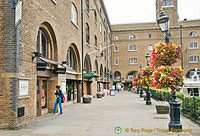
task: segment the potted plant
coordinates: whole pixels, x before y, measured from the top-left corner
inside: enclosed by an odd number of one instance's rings
[[[91,103],[91,101],[93,97],[94,96],[88,95],[84,95],[83,98],[83,103]]]
[[[97,97],[98,98],[102,98],[103,96],[103,92],[98,92],[96,93]]]
[[[155,106],[156,106],[157,115],[158,114],[168,114],[169,112],[169,108],[170,106],[168,102],[164,101],[161,101],[157,102]]]

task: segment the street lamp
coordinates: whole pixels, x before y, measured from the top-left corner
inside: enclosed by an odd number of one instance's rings
[[[141,84],[140,93],[140,98],[144,97],[143,96],[143,89]],[[140,67],[140,72],[142,69],[142,64],[140,64],[139,69]],[[141,75],[140,74],[140,76],[141,76]]]
[[[169,28],[170,20],[168,16],[167,17],[162,9],[161,11],[158,21],[157,19],[157,24],[158,24],[162,32],[165,32],[165,42],[168,43],[169,43],[169,36],[168,32]]]
[[[177,95],[176,96],[176,91],[174,91],[174,93],[172,95],[173,99],[169,102],[170,106],[170,118],[169,127],[169,131],[176,130],[174,129],[179,130],[183,129],[182,128],[182,125],[180,121],[180,107],[181,103],[176,99]],[[170,20],[168,16],[166,16],[163,10],[162,10],[160,14],[160,16],[158,20],[157,21],[158,24],[162,32],[165,32],[165,42],[168,43],[169,43],[169,34],[167,33],[169,29],[169,20]],[[171,66],[171,65],[170,61],[168,65]]]
[[[149,89],[149,86],[146,87],[148,87],[147,90],[147,94],[146,105],[151,105],[151,93]],[[149,53],[147,53],[145,57],[147,62],[147,68],[149,66],[149,62],[148,58],[150,58],[151,57]],[[148,77],[149,79],[149,74]]]

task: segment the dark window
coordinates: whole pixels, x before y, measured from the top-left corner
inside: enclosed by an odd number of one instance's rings
[[[37,52],[41,53],[42,56],[47,58],[47,40],[45,35],[43,31],[41,30],[38,31],[37,42]]]
[[[90,33],[89,26],[90,25],[86,24],[86,41],[89,45],[90,43]]]
[[[95,47],[97,47],[97,38],[95,34]]]
[[[21,117],[23,117],[25,114],[25,107],[21,107],[19,108],[18,109],[18,118]]]
[[[85,8],[86,12],[90,13],[89,12],[89,0],[85,0],[85,6],[86,10]]]

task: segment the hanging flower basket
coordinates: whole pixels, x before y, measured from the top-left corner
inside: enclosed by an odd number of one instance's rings
[[[176,63],[177,61],[181,59],[181,55],[182,51],[181,46],[170,43],[166,43],[160,42],[157,44],[155,44],[155,48],[152,53],[152,59],[151,57],[152,62],[151,62],[154,66],[158,67],[162,65],[164,66]]]
[[[154,83],[151,85],[153,86],[157,88],[157,89],[164,88],[171,88],[171,90],[177,90],[179,86],[182,86],[183,84],[183,69],[182,71],[181,67],[177,68],[173,68],[168,66],[162,66],[160,67],[154,71],[153,75],[152,76],[153,80],[154,78]]]

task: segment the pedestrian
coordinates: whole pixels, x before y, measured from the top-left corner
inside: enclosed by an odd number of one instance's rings
[[[121,88],[121,86],[118,82],[117,87],[118,92],[120,92]]]
[[[123,94],[124,87],[123,83],[121,86],[121,90]]]
[[[56,100],[54,108],[53,114],[55,114],[57,109],[57,105],[59,104],[60,112],[58,115],[62,115],[63,114],[61,100],[62,102],[62,96],[64,96],[62,90],[61,90],[59,85],[56,86],[56,91],[55,96],[56,94]]]

